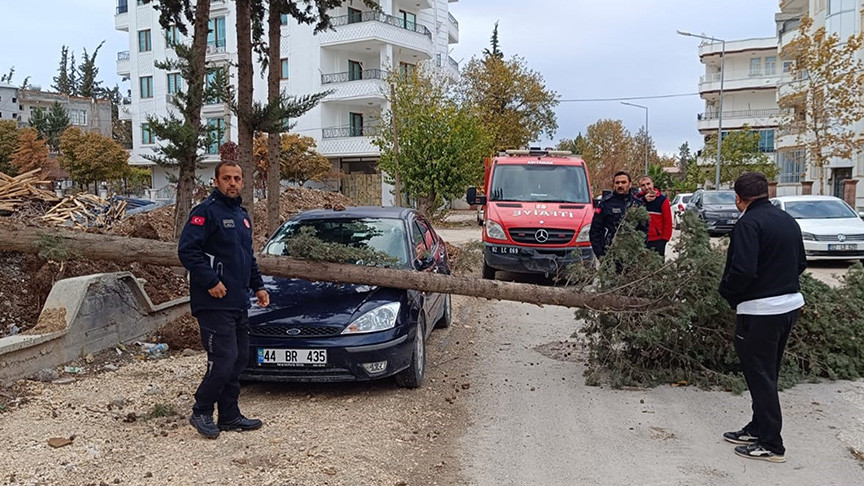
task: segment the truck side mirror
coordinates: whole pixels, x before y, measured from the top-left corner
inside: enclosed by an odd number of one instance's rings
[[[486,196],[477,196],[477,192],[476,187],[470,186],[472,187],[468,187],[466,194],[466,203],[473,205],[486,205]]]

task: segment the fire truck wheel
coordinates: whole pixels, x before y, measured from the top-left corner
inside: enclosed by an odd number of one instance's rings
[[[484,262],[483,264],[482,275],[483,279],[489,279],[494,280],[495,278],[495,269],[489,266]]]

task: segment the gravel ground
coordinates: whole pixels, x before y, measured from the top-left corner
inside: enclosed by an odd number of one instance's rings
[[[223,433],[216,441],[202,438],[187,423],[194,391],[204,370],[204,354],[187,352],[156,360],[128,360],[116,370],[81,377],[69,385],[26,381],[15,388],[30,397],[0,413],[0,437],[4,438],[0,456],[0,485],[197,484],[317,485],[458,485],[460,465],[454,445],[465,425],[465,399],[470,393],[471,343],[469,339],[476,310],[464,304],[468,299],[455,298],[453,326],[434,332],[428,342],[427,382],[418,390],[398,389],[391,379],[365,384],[255,384],[244,387],[240,401],[246,416],[263,418],[265,425],[260,431]],[[52,438],[72,438],[72,444],[52,449],[48,441]]]

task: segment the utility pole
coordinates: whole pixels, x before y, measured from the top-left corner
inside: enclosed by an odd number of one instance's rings
[[[391,104],[391,117],[394,145],[395,185],[395,204],[398,208],[402,206],[402,198],[399,172],[398,155],[399,148],[398,143],[398,138],[396,118],[396,111],[394,107],[396,103],[395,87],[393,83],[390,84]]]

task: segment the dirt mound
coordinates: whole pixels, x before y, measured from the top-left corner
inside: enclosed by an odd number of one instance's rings
[[[305,211],[315,209],[341,209],[349,206],[353,206],[353,202],[347,197],[340,193],[295,187],[287,187],[280,196],[280,225],[296,214]],[[266,215],[267,198],[255,202],[254,218],[256,222],[253,238],[253,243],[256,249],[260,249],[269,237],[270,233],[266,227],[267,213]]]
[[[106,233],[119,236],[123,236],[138,237],[163,241],[173,241],[174,215],[174,205],[169,205],[158,208],[148,212],[136,214],[129,217],[111,227]]]
[[[182,316],[156,330],[148,339],[152,342],[167,343],[170,350],[181,351],[185,349],[203,350],[198,323],[190,313],[187,313]]]

